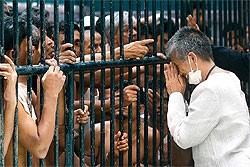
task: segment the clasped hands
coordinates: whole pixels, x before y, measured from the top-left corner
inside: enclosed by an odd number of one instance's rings
[[[166,86],[168,94],[170,95],[175,92],[179,92],[183,94],[184,94],[186,86],[186,83],[184,77],[180,75],[176,66],[171,62],[169,63],[171,64],[166,64],[164,73],[166,82]]]

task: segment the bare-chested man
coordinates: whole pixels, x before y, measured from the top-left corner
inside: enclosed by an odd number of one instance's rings
[[[114,158],[115,166],[119,166],[119,152],[123,152],[123,165],[128,167],[128,149],[132,146],[132,164],[134,165],[143,162],[143,158],[147,158],[150,165],[153,161],[153,150],[151,150],[153,141],[153,130],[150,126],[148,129],[148,145],[149,143],[148,157],[144,157],[144,131],[140,131],[140,151],[141,153],[140,158],[140,162],[136,162],[137,138],[136,131],[137,133],[137,125],[136,127],[137,119],[136,120],[137,113],[136,108],[137,100],[137,92],[141,89],[135,85],[130,85],[124,88],[124,109],[123,113],[124,121],[124,131],[121,133],[119,129],[119,122],[120,124],[119,115],[119,109],[115,109],[114,131],[116,135],[114,137],[114,147],[115,151]],[[110,121],[105,121],[105,142],[105,157],[105,165],[109,167],[110,159]],[[100,143],[101,128],[100,124],[95,124],[95,160],[96,164],[94,165],[99,165],[101,156],[99,152],[100,152],[101,142]],[[89,129],[85,138],[85,159],[86,165],[91,166],[91,149],[90,144],[91,138],[90,132],[91,130]],[[128,105],[132,104],[132,145],[130,146],[128,144]],[[159,134],[158,130],[155,137],[159,139]],[[156,147],[158,150],[159,144],[159,140],[158,139]],[[144,130],[144,125],[142,122],[140,126]]]

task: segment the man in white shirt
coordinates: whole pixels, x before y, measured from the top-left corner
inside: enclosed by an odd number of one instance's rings
[[[167,117],[169,130],[175,141],[181,148],[186,149],[192,147],[194,161],[196,166],[208,167],[213,166],[217,166],[221,167],[228,166],[239,166],[243,167],[250,166],[250,135],[249,114],[244,93],[241,91],[240,82],[235,74],[215,66],[213,59],[211,44],[209,38],[203,33],[193,28],[188,27],[184,27],[177,32],[170,40],[167,47],[167,56],[171,57],[172,63],[167,65],[165,73],[166,85],[169,96],[168,113]],[[183,76],[187,77],[190,84],[199,84],[194,90],[191,95],[190,105],[186,104],[183,96],[186,84]]]

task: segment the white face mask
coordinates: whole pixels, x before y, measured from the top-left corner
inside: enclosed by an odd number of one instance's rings
[[[199,84],[202,80],[202,77],[201,72],[202,71],[198,70],[197,58],[196,59],[196,63],[195,63],[197,68],[196,71],[193,70],[190,63],[190,59],[188,58],[189,63],[191,71],[188,73],[188,78],[189,84],[193,84],[195,85]]]

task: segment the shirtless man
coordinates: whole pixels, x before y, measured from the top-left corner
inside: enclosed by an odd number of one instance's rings
[[[32,154],[34,158],[44,158],[46,155],[54,135],[55,122],[57,101],[58,95],[62,88],[64,84],[66,78],[63,73],[58,66],[50,66],[48,70],[44,75],[42,79],[42,84],[44,91],[44,100],[43,111],[40,120],[36,121],[37,119],[35,111],[35,107],[37,103],[37,98],[34,92],[32,92],[32,101],[28,100],[27,90],[27,86],[28,76],[20,76],[18,80],[18,132],[19,130],[18,139],[18,162],[20,166],[26,166],[27,158],[27,150]],[[27,65],[27,36],[26,31],[27,27],[26,22],[19,21],[19,25],[20,33],[22,38],[20,38],[19,51],[19,65]],[[6,166],[13,166],[13,139],[8,149],[5,159]],[[5,31],[8,31],[9,33],[13,32],[13,24],[11,18],[4,21],[10,24],[6,24]],[[40,56],[32,56],[33,64],[37,64],[39,62]],[[33,37],[39,37],[37,28],[33,26]],[[9,49],[11,50],[6,50],[9,57],[13,58],[13,48]],[[28,105],[31,101],[32,105]],[[32,48],[34,52],[34,45]]]
[[[119,127],[120,120],[119,119],[119,109],[115,109],[114,131],[116,134],[114,137],[114,149],[115,149],[113,158],[115,163],[115,166],[119,166],[119,152],[123,152],[123,165],[128,167],[128,151],[129,147],[132,147],[132,164],[134,165],[143,161],[144,158],[148,158],[149,165],[153,162],[153,152],[152,148],[153,148],[152,144],[153,138],[153,129],[149,127],[148,130],[148,145],[149,143],[148,157],[144,157],[144,131],[140,131],[140,151],[141,153],[140,158],[140,162],[136,162],[137,138],[136,134],[137,130],[136,124],[137,120],[136,118],[137,114],[136,108],[137,100],[137,92],[141,89],[135,85],[130,85],[124,88],[124,109],[123,113],[124,121],[124,130],[121,134]],[[100,136],[102,132],[101,129],[101,123],[95,125],[95,160],[96,164],[94,165],[99,165],[101,157],[100,152],[101,147]],[[108,166],[110,165],[110,150],[110,121],[105,121],[105,142],[105,157],[105,165]],[[91,149],[90,147],[91,137],[90,133],[91,129],[89,129],[85,138],[85,162],[87,166],[91,166]],[[128,105],[132,104],[132,146],[128,146],[128,120],[129,122],[128,115]],[[144,125],[142,122],[139,128],[144,129]],[[155,137],[159,139],[159,134],[158,130]],[[158,139],[156,147],[158,150],[159,144],[159,140]]]

